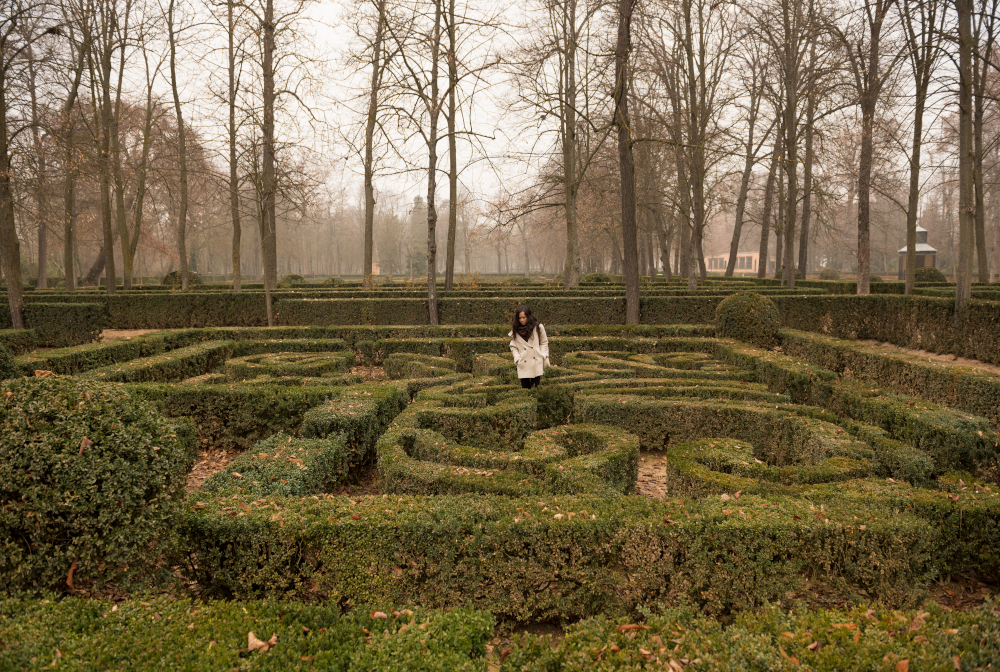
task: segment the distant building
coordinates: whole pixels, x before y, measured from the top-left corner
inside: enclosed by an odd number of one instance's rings
[[[737,257],[734,273],[743,274],[756,274],[758,267],[759,253],[754,252],[750,253],[740,253]],[[717,272],[724,273],[727,267],[729,259],[729,254],[706,257],[705,261],[707,272]],[[771,259],[768,263],[767,273],[774,273],[775,267],[775,260]]]
[[[936,267],[936,256],[937,250],[927,244],[928,231],[918,226],[916,229],[916,242],[915,251],[916,257],[915,264],[915,268],[928,267]],[[899,266],[898,279],[901,280],[905,279],[906,271],[906,263],[908,247],[905,246],[899,250]]]

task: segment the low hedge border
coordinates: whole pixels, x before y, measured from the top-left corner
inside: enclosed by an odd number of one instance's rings
[[[535,428],[537,415],[535,398],[512,398],[502,400],[485,408],[437,407],[428,404],[413,408],[416,424],[423,429],[431,429],[460,444],[487,449],[520,450],[528,433]]]
[[[255,596],[305,594],[353,605],[385,602],[422,604],[428,607],[477,606],[509,621],[569,620],[601,613],[613,615],[632,613],[642,605],[690,603],[711,613],[750,608],[794,594],[808,595],[807,579],[822,579],[826,587],[854,600],[862,593],[896,607],[911,604],[939,567],[936,529],[908,513],[831,503],[821,512],[803,499],[745,496],[737,502],[653,501],[635,497],[549,496],[526,499],[484,496],[267,498],[260,500],[238,494],[204,498],[203,506],[191,507],[184,528],[192,555],[191,571],[205,590],[244,599]]]
[[[129,383],[148,382],[173,382],[205,374],[222,365],[233,356],[234,343],[230,341],[210,341],[171,350],[167,352],[87,371],[82,377],[109,382],[125,382]]]
[[[494,620],[489,613],[461,607],[451,611],[381,607],[358,609],[344,615],[337,605],[310,605],[289,601],[201,601],[149,595],[116,603],[95,599],[35,600],[5,599],[0,601],[0,668],[8,670],[36,669],[55,661],[59,669],[79,672],[126,667],[151,672],[212,672],[236,669],[272,670],[319,669],[335,672],[363,672],[392,669],[425,672],[486,671],[487,642],[493,635]],[[276,645],[248,652],[249,632],[263,643],[276,636]]]
[[[369,383],[346,388],[338,397],[327,399],[324,403],[309,410],[304,414],[300,435],[304,438],[326,438],[342,433],[345,439],[349,466],[370,461],[374,458],[376,442],[390,424],[408,406],[409,392],[405,386],[397,383]]]
[[[156,403],[167,417],[191,417],[197,425],[199,445],[203,447],[213,446],[217,449],[247,451],[259,441],[280,432],[296,435],[307,413],[329,401],[340,397],[344,389],[335,385],[321,386],[293,386],[233,384],[218,385],[204,384],[199,385],[141,383],[128,385],[136,394]]]
[[[529,434],[523,450],[513,452],[492,450],[460,445],[433,431],[408,428],[392,429],[378,443],[379,471],[385,490],[399,494],[459,494],[470,493],[511,495],[604,493],[607,497],[634,491],[638,470],[639,444],[637,438],[619,429],[594,425],[564,425]]]
[[[786,354],[835,372],[844,379],[856,379],[870,385],[921,398],[950,408],[959,409],[987,419],[995,430],[1000,430],[1000,376],[969,367],[943,367],[918,356],[885,351],[876,347],[816,334],[791,330],[782,330],[783,349]]]
[[[302,439],[279,433],[260,442],[250,450],[238,457],[223,470],[212,475],[203,485],[203,492],[214,492],[239,488],[241,492],[263,496],[272,495],[303,496],[330,492],[346,479],[349,471],[348,452],[343,435],[339,434],[320,439]]]
[[[447,376],[455,373],[456,364],[454,360],[443,357],[438,357],[408,353],[393,353],[385,358],[383,363],[387,377],[391,380],[409,378],[421,378]]]
[[[256,378],[260,376],[283,377],[326,377],[349,372],[354,364],[355,356],[350,352],[331,352],[327,351],[313,352],[294,351],[290,352],[281,350],[273,352],[236,357],[224,362],[223,369],[228,378],[234,381]]]
[[[100,337],[101,331],[109,325],[107,313],[103,305],[96,303],[32,303],[24,304],[24,320],[26,325],[36,333],[38,345],[42,347],[52,347],[57,348],[82,344],[94,341]]]
[[[563,639],[523,634],[512,641],[503,668],[523,672],[588,672],[594,670],[626,672],[655,669],[720,671],[763,669],[777,671],[807,669],[816,672],[839,672],[848,668],[857,670],[910,669],[958,670],[987,669],[1000,665],[1000,615],[995,602],[989,602],[968,611],[949,611],[930,601],[919,609],[900,612],[877,604],[849,609],[796,609],[788,612],[774,605],[738,615],[728,626],[689,609],[648,615],[639,624],[624,618],[597,617],[569,626]]]
[[[11,354],[15,356],[23,355],[38,347],[38,339],[36,333],[31,329],[4,329],[0,331],[0,345],[6,347]]]

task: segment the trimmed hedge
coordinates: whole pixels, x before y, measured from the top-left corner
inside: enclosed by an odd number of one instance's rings
[[[364,608],[344,615],[337,605],[309,605],[290,601],[244,602],[203,601],[157,596],[114,603],[95,599],[37,600],[0,599],[0,668],[7,670],[37,669],[55,662],[60,670],[83,671],[125,668],[150,672],[213,672],[236,669],[275,670],[317,669],[333,672],[367,672],[371,670],[404,670],[418,672],[486,671],[487,642],[493,635],[493,618],[489,613],[463,608],[448,612],[424,609]],[[247,651],[250,632],[260,641],[277,640],[266,650]]]
[[[428,607],[477,606],[512,621],[570,620],[600,613],[621,616],[643,605],[690,603],[711,614],[753,607],[794,594],[808,597],[809,581],[822,581],[825,589],[847,597],[863,592],[892,606],[910,605],[938,566],[939,535],[933,527],[908,513],[875,510],[869,505],[826,504],[822,512],[803,499],[743,496],[738,502],[653,501],[635,497],[553,496],[518,498],[484,496],[273,498],[236,495],[203,498],[203,506],[190,507],[184,531],[190,541],[194,575],[204,589],[244,599],[255,595],[316,594],[351,605],[389,602],[422,604]]]
[[[168,352],[109,366],[89,370],[82,376],[107,382],[171,382],[205,374],[222,365],[232,356],[234,343],[230,341],[212,341],[175,349]]]
[[[740,340],[763,347],[772,347],[780,342],[778,333],[780,326],[777,310],[771,300],[759,294],[747,292],[734,294],[720,302],[716,309],[716,320],[719,336]]]
[[[456,366],[455,361],[447,358],[409,353],[394,353],[384,358],[383,363],[387,377],[391,379],[436,377],[454,374]]]
[[[264,376],[320,377],[349,372],[355,361],[355,354],[348,352],[278,352],[250,355],[227,360],[223,367],[226,374],[231,380],[238,381]]]
[[[203,491],[210,492],[239,488],[241,492],[262,496],[271,495],[303,496],[329,492],[346,479],[349,469],[348,454],[343,435],[337,435],[321,439],[300,439],[279,433],[261,442],[229,464],[225,470],[215,473],[204,483]]]
[[[7,588],[34,591],[45,589],[63,590],[111,581],[129,581],[155,572],[157,557],[169,548],[178,512],[179,500],[192,461],[193,427],[169,422],[123,388],[65,377],[25,378],[0,383],[0,577]]]
[[[845,669],[860,670],[984,670],[1000,666],[1000,616],[994,601],[966,611],[952,611],[929,602],[921,608],[902,612],[876,604],[849,609],[796,609],[789,612],[773,606],[741,614],[729,626],[688,609],[648,615],[637,624],[630,619],[598,617],[568,627],[565,637],[558,640],[536,635],[521,635],[513,641],[502,669],[523,672],[577,672],[610,671],[629,672],[654,669],[719,671],[746,670],[812,670],[816,672],[840,672]]]
[[[332,399],[339,398],[344,388],[336,386],[295,386],[231,384],[219,385],[214,384],[182,385],[143,383],[128,386],[137,395],[155,402],[167,417],[191,417],[197,426],[199,446],[212,446],[221,450],[248,450],[259,441],[280,432],[295,435],[309,411]]]
[[[456,443],[487,449],[520,450],[528,433],[535,427],[537,415],[535,398],[514,398],[504,400],[485,408],[436,407],[433,402],[423,404],[412,411],[418,428],[435,430]]]
[[[818,335],[784,329],[782,333],[782,347],[786,354],[835,372],[843,377],[856,379],[874,387],[891,390],[897,393],[910,395],[986,418],[994,429],[1000,430],[1000,375],[967,367],[945,367],[921,357],[902,353],[888,353],[876,347]]]
[[[368,462],[373,456],[377,440],[390,424],[407,406],[409,395],[405,386],[393,383],[370,383],[352,386],[337,397],[326,401],[305,413],[301,429],[301,436],[305,438],[327,438],[340,433],[344,434],[348,453],[348,461],[350,465]]]
[[[513,495],[602,493],[608,496],[633,492],[638,470],[639,439],[619,429],[594,425],[565,425],[530,434],[522,450],[513,452],[492,450],[460,445],[433,431],[406,427],[389,430],[378,443],[379,471],[384,488],[390,492],[402,494],[458,494],[469,493]]]
[[[38,341],[37,336],[34,330],[28,329],[15,330],[13,329],[0,330],[0,345],[6,347],[11,354],[16,356],[25,354],[38,347]]]
[[[98,339],[102,330],[109,326],[108,316],[103,305],[95,303],[25,303],[24,308],[24,317],[26,325],[36,333],[38,346],[58,348],[92,342]]]

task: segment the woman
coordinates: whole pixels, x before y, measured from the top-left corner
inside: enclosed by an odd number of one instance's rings
[[[511,332],[507,335],[511,338],[510,347],[516,365],[522,388],[538,387],[544,369],[549,366],[548,359],[549,354],[547,337],[544,327],[532,314],[530,308],[526,305],[521,305],[516,309]]]

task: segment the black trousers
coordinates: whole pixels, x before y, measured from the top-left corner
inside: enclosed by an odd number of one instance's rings
[[[541,375],[533,378],[520,378],[522,388],[530,389],[530,388],[539,386],[541,378]]]

